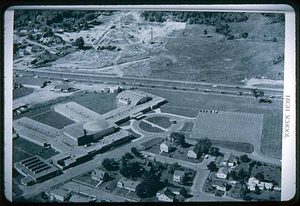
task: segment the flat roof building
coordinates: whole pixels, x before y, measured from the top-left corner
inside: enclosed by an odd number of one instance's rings
[[[26,177],[21,180],[22,181],[20,182],[26,186],[30,186],[28,185],[44,181],[58,175],[60,173],[59,169],[49,163],[40,157],[38,156],[35,156],[28,158],[14,164],[14,168],[20,173]]]

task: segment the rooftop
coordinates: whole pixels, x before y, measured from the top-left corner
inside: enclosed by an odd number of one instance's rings
[[[174,176],[178,176],[182,177],[186,174],[185,173],[184,171],[176,170],[174,172]]]

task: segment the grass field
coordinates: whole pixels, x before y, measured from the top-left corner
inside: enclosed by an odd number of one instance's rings
[[[21,87],[23,88],[18,88],[13,90],[13,99],[16,99],[21,97],[26,96],[34,92],[34,89],[33,88],[25,87]]]
[[[192,132],[194,125],[194,123],[192,122],[186,122],[185,121],[184,126],[181,130],[180,128],[180,131],[185,132]]]
[[[48,111],[50,112],[42,113],[42,114],[31,117],[31,119],[35,120],[53,127],[59,129],[61,129],[66,126],[71,124],[75,123],[75,122],[68,118],[64,116],[59,114],[59,113],[52,111]]]
[[[164,131],[157,127],[153,127],[149,124],[143,121],[142,120],[139,124],[139,127],[143,130],[147,132],[156,133],[160,133],[164,132]]]
[[[212,144],[217,147],[220,147],[237,151],[247,153],[252,153],[254,151],[254,147],[253,145],[249,143],[237,142],[226,141],[216,140],[211,140]]]
[[[263,133],[262,131],[263,138],[261,142],[261,150],[265,155],[281,159],[282,135],[282,114],[283,102],[280,100],[276,100],[271,104],[260,104],[259,101],[254,98],[235,97],[223,95],[202,94],[176,91],[169,91],[150,89],[142,89],[145,91],[162,97],[168,99],[168,104],[162,107],[162,111],[164,111],[164,107],[181,107],[195,109],[213,110],[233,112],[242,112],[249,113],[264,114],[263,129]]]
[[[238,142],[244,142],[248,143],[255,144],[259,143],[261,138],[263,123],[263,115],[258,116],[246,113],[236,113],[220,112],[216,114],[206,113],[199,113],[196,122],[195,126],[191,134],[191,138],[208,138],[214,140],[218,140]]]
[[[44,159],[47,159],[59,153],[54,151],[56,150],[49,148],[47,149],[45,148],[30,142],[22,138],[18,138],[13,141],[13,163],[17,162],[35,155],[39,152],[42,154],[38,155]]]
[[[163,105],[162,107],[161,105],[161,111],[164,113],[169,113],[182,116],[189,117],[194,118],[192,117],[197,117],[199,110],[195,109],[185,108],[176,107],[176,106]]]
[[[150,122],[160,126],[164,128],[168,128],[173,124],[169,121],[171,120],[167,117],[161,116],[157,116],[153,117],[149,117],[145,119]]]

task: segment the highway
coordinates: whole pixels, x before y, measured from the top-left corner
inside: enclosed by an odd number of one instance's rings
[[[79,81],[92,83],[96,83],[115,84],[123,86],[132,86],[140,88],[145,87],[149,87],[161,89],[185,90],[190,91],[195,91],[211,93],[232,95],[247,96],[253,96],[252,89],[258,89],[264,91],[264,96],[270,98],[281,99],[283,95],[283,90],[281,89],[262,88],[252,87],[233,85],[217,84],[201,82],[180,81],[176,80],[170,80],[156,79],[141,77],[121,77],[110,75],[94,74],[90,74],[78,72],[43,71],[44,70],[30,69],[20,69],[14,68],[15,72],[18,74],[33,76],[37,75],[40,77],[44,77],[52,79],[67,79],[70,81]]]

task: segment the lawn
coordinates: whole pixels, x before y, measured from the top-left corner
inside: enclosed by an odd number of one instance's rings
[[[165,113],[169,113],[182,116],[187,117],[192,117],[190,118],[197,117],[199,111],[195,109],[185,108],[178,107],[174,106],[165,105],[161,106],[161,112]]]
[[[21,97],[26,96],[34,92],[34,88],[24,87],[20,88],[17,88],[13,90],[13,99],[16,99]]]
[[[170,118],[162,116],[157,116],[153,117],[149,117],[145,119],[150,122],[160,126],[164,128],[168,128],[173,124],[170,122]]]
[[[54,111],[50,111],[48,112],[42,113],[42,114],[31,117],[31,119],[38,121],[45,124],[53,127],[57,129],[61,129],[66,126],[71,124],[75,123],[74,121]]]
[[[197,118],[196,123],[191,135],[191,138],[208,138],[214,140],[218,140],[238,142],[244,142],[248,143],[255,144],[259,143],[261,138],[263,125],[263,115],[255,115],[247,113],[233,113],[229,112],[209,113],[202,113],[200,112]]]
[[[85,174],[76,178],[75,177],[76,182],[82,182],[82,183],[90,186],[91,187],[95,187],[99,182],[100,181],[92,180],[91,177],[91,173],[87,174]]]
[[[180,128],[180,131],[185,132],[192,132],[194,125],[194,123],[192,122],[186,122],[185,121],[184,126],[181,130]]]
[[[156,133],[160,133],[164,132],[164,131],[157,127],[151,127],[153,126],[143,121],[142,120],[139,124],[140,129],[141,129],[147,132]]]
[[[248,196],[254,199],[254,200],[263,201],[280,201],[281,199],[281,194],[280,192],[264,190],[263,192],[262,190],[260,194],[256,194],[253,192],[252,192],[246,195]]]
[[[282,120],[283,116],[282,113],[274,113],[269,115],[265,115],[264,122],[264,126],[262,134],[263,134],[263,137],[261,141],[261,151],[262,153],[275,158],[281,159],[282,153]],[[277,127],[274,126],[276,125]]]
[[[39,152],[42,154],[38,155],[44,159],[47,159],[57,154],[60,154],[57,152],[55,152],[55,150],[51,148],[46,149],[46,148],[40,146],[26,140],[22,138],[18,138],[14,140],[13,141],[13,163],[17,162],[35,155]]]
[[[281,186],[281,169],[280,167],[269,164],[262,163],[262,165],[258,166],[257,164],[253,167],[252,168],[251,172],[251,176],[255,176],[258,173],[262,173],[264,176],[264,180],[267,182],[272,182],[270,181],[275,180],[276,184],[277,182],[280,188]]]
[[[254,151],[254,147],[253,145],[249,143],[235,142],[227,141],[215,140],[211,140],[211,142],[214,146],[224,148],[233,150],[246,153],[252,153]]]

